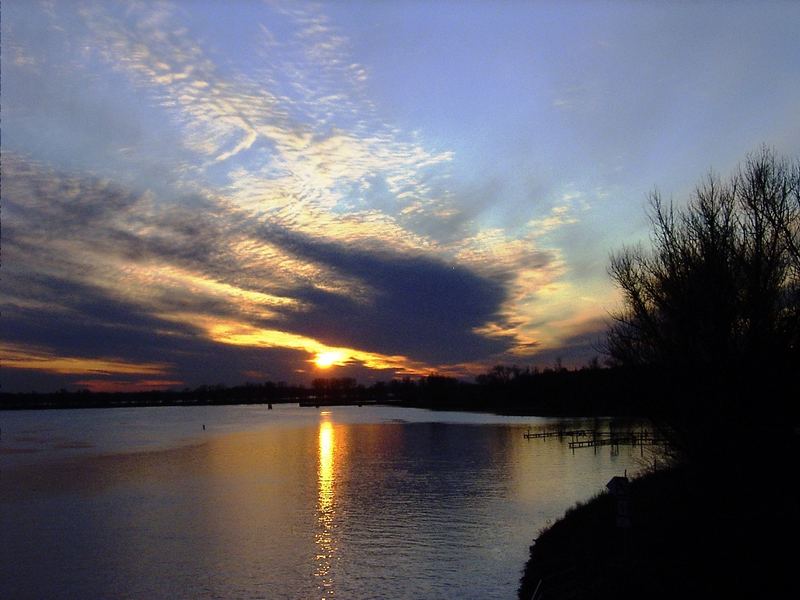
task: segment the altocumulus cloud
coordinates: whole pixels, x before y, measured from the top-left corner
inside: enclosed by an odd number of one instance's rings
[[[132,365],[124,374],[136,374],[136,365],[157,355],[161,372],[185,381],[198,381],[191,360],[207,361],[215,341],[204,325],[225,322],[298,335],[320,345],[289,345],[293,350],[308,353],[327,347],[342,347],[394,358],[385,365],[400,371],[477,359],[504,350],[503,343],[477,335],[474,330],[495,317],[506,293],[502,284],[463,267],[426,256],[390,251],[376,252],[303,235],[274,226],[255,225],[240,213],[208,200],[196,200],[194,209],[157,202],[148,193],[129,193],[106,181],[70,175],[6,154],[4,158],[4,252],[7,263],[3,305],[7,321],[3,336],[19,350],[29,343],[31,356],[43,356],[42,349],[65,360],[62,375],[71,367],[78,376],[93,368],[69,357],[127,361]],[[256,260],[241,248],[274,248]],[[16,367],[54,371],[43,362],[28,362]],[[258,369],[257,359],[248,358],[238,371]],[[274,265],[289,260],[296,268],[285,270]],[[120,372],[97,367],[96,372],[112,374]],[[231,365],[229,377],[236,378],[236,365]],[[229,352],[246,355],[246,349],[238,348]],[[152,376],[152,371],[144,368],[140,375]],[[271,362],[262,352],[261,363]]]
[[[38,26],[16,28],[12,41],[18,60],[4,66],[27,90],[13,93],[4,109],[11,124],[3,152],[3,336],[17,360],[11,369],[61,376],[98,387],[187,384],[205,383],[209,372],[227,382],[241,381],[244,373],[291,379],[315,354],[335,349],[352,368],[386,369],[387,373],[419,373],[528,355],[539,343],[530,306],[565,269],[557,251],[539,249],[534,225],[522,225],[523,234],[481,230],[463,214],[446,179],[453,152],[428,149],[416,135],[406,135],[382,119],[365,94],[366,71],[347,56],[347,43],[323,17],[305,9],[259,8],[255,19],[234,12],[231,16],[254,51],[226,58],[202,43],[184,6],[88,4],[77,10],[65,3],[9,16]],[[49,100],[29,111],[25,105],[40,94]],[[25,31],[46,35],[42,48]],[[36,127],[35,123],[59,124],[59,129]],[[90,121],[94,113],[103,116],[95,128]]]

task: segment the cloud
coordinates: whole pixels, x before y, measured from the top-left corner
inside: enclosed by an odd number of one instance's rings
[[[371,292],[366,298],[334,296],[315,290],[298,290],[297,294],[312,308],[286,318],[298,331],[313,327],[326,334],[323,339],[343,340],[352,345],[377,349],[382,352],[395,351],[434,363],[442,363],[494,352],[500,349],[501,345],[476,334],[473,329],[494,318],[505,296],[505,290],[501,281],[481,276],[464,266],[423,255],[412,255],[361,249],[344,244],[334,243],[272,228],[265,228],[264,237],[279,241],[282,247],[309,261],[326,266],[349,277],[363,282]]]
[[[570,292],[564,256],[549,237],[579,220],[579,201],[561,197],[539,219],[516,219],[513,227],[488,227],[480,215],[505,193],[494,189],[472,203],[457,196],[449,179],[456,154],[385,122],[366,94],[369,71],[350,56],[348,40],[327,20],[306,7],[255,5],[230,14],[230,22],[250,44],[248,53],[226,54],[210,43],[182,7],[166,3],[121,5],[91,2],[78,9],[62,5],[50,22],[47,57],[32,52],[33,40],[15,40],[15,55],[36,57],[35,70],[24,60],[31,95],[49,92],[39,111],[63,125],[52,154],[45,128],[23,127],[15,112],[12,151],[3,150],[4,272],[3,308],[14,322],[3,334],[10,343],[32,342],[54,357],[117,357],[132,364],[164,364],[167,371],[135,381],[193,381],[208,363],[229,379],[245,372],[288,374],[323,351],[342,352],[348,366],[406,373],[465,369],[506,356],[528,357],[565,335],[543,325],[552,314],[572,333],[560,304]],[[115,386],[124,380],[108,372],[103,382]],[[101,140],[107,125],[114,141]]]
[[[320,17],[300,9],[282,10],[296,36],[275,52],[276,37],[260,35],[266,48],[255,64],[239,57],[238,68],[224,70],[179,26],[173,10],[163,10],[157,19],[133,9],[124,25],[120,16],[99,6],[83,11],[99,54],[107,63],[129,74],[135,84],[152,92],[182,129],[185,146],[199,156],[202,167],[190,176],[223,177],[227,182],[225,193],[236,206],[284,226],[334,235],[350,234],[363,239],[381,239],[400,244],[407,237],[423,239],[407,228],[423,215],[436,215],[447,209],[448,198],[431,196],[430,174],[454,159],[450,151],[433,152],[381,122],[360,90],[360,76],[352,76],[354,63],[341,60],[347,44]],[[377,177],[383,182],[395,205],[381,214],[359,205],[359,198],[367,193]],[[263,23],[242,22],[242,28],[269,31]],[[279,75],[291,73],[291,90],[284,89]],[[265,8],[262,19],[273,20],[276,15]],[[301,85],[307,79],[313,79],[313,86]]]
[[[411,372],[501,349],[501,344],[476,334],[474,329],[493,317],[504,297],[503,283],[480,276],[462,266],[421,254],[413,255],[388,248],[381,252],[316,238],[282,228],[249,223],[238,210],[226,211],[224,204],[205,203],[209,214],[160,203],[148,193],[131,193],[105,181],[64,174],[6,154],[4,183],[8,198],[5,208],[11,220],[3,243],[11,267],[5,273],[10,284],[3,299],[14,325],[5,334],[16,339],[40,339],[43,343],[60,341],[64,351],[86,345],[87,352],[102,344],[120,349],[140,338],[134,348],[160,347],[165,354],[174,354],[182,344],[189,348],[198,343],[194,336],[213,342],[256,348],[283,348],[314,354],[333,348],[346,348],[348,360],[372,368]]]
[[[83,374],[100,375],[164,375],[168,370],[169,366],[162,363],[146,362],[142,363],[132,362],[117,358],[99,357],[61,356],[46,349],[29,346],[3,343],[0,347],[5,368],[22,369],[69,375]]]
[[[306,362],[318,362],[321,358],[335,356],[335,362],[339,365],[356,364],[373,370],[388,370],[396,374],[419,375],[429,373],[433,369],[421,361],[414,361],[403,355],[387,355],[341,346],[333,346],[325,344],[313,338],[285,331],[258,328],[238,322],[228,322],[192,315],[190,320],[205,330],[210,339],[223,344],[253,348],[278,348],[302,351],[308,355]]]
[[[565,335],[557,345],[542,349],[533,356],[531,362],[541,367],[554,365],[559,358],[565,368],[575,368],[587,365],[594,358],[598,356],[602,362],[603,356],[603,347],[608,326],[608,320],[601,318],[591,318],[581,323],[579,328],[574,326],[572,335]]]

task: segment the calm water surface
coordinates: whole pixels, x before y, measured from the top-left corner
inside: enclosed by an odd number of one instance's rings
[[[278,404],[273,411],[262,406],[178,407],[93,410],[0,412],[0,598],[180,598],[355,599],[513,598],[530,543],[537,532],[575,503],[598,493],[611,476],[640,468],[638,449],[571,451],[565,441],[523,439],[528,428],[555,426],[555,420],[379,407],[302,408]]]

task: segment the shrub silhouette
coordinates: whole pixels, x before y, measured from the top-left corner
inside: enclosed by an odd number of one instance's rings
[[[711,174],[698,186],[685,208],[665,203],[656,191],[649,197],[653,250],[630,246],[611,256],[609,273],[623,293],[623,308],[613,315],[606,346],[613,364],[650,372],[654,390],[642,390],[651,400],[648,410],[686,460],[708,457],[722,441],[712,433],[723,426],[729,437],[744,426],[767,425],[774,434],[774,428],[790,424],[797,411],[791,399],[798,362],[798,339],[800,335],[800,259],[798,252],[800,229],[800,163],[778,158],[766,148],[750,156],[727,182]],[[757,425],[751,417],[756,410],[759,416]]]

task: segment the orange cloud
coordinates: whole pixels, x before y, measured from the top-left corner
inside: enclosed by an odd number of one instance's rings
[[[335,363],[341,365],[357,363],[372,369],[389,369],[411,375],[424,375],[434,371],[429,366],[402,355],[387,355],[344,347],[330,346],[312,338],[284,331],[258,328],[245,323],[218,319],[201,315],[181,315],[180,320],[201,328],[210,339],[216,342],[230,345],[260,348],[282,348],[303,351],[309,354],[309,362],[316,362],[316,356],[337,356]],[[175,315],[162,317],[175,319]]]
[[[116,358],[88,357],[60,356],[44,349],[28,347],[14,344],[0,344],[0,354],[2,355],[4,368],[37,370],[56,374],[77,375],[87,374],[100,375],[165,375],[169,369],[168,365],[161,363],[134,362]]]

